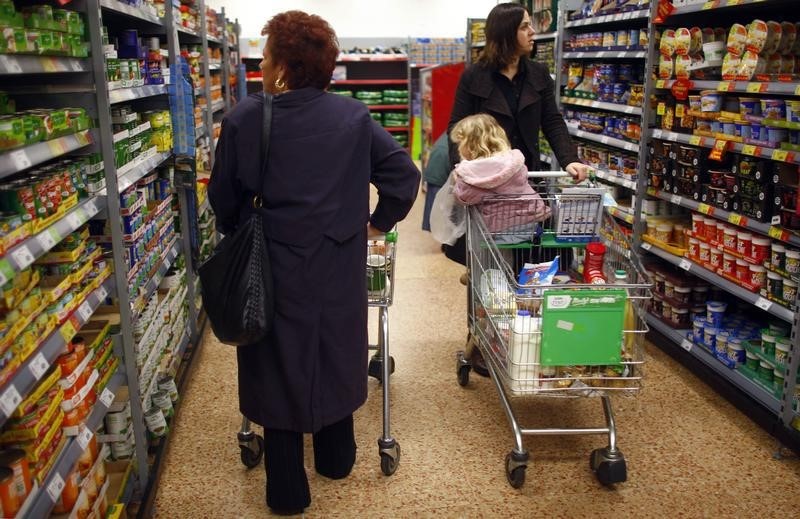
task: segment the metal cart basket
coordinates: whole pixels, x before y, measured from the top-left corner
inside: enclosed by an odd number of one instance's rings
[[[513,431],[515,446],[505,459],[508,482],[516,489],[523,484],[529,455],[522,444],[522,435],[608,434],[608,446],[591,453],[590,466],[602,483],[611,484],[627,480],[625,460],[616,445],[616,431],[610,398],[611,393],[634,395],[642,387],[644,358],[643,343],[647,327],[643,317],[644,307],[652,296],[651,287],[639,260],[615,221],[603,210],[601,189],[570,188],[558,189],[551,183],[545,195],[491,196],[467,210],[467,245],[469,276],[468,308],[470,333],[467,348],[477,347],[482,353]],[[552,397],[601,397],[606,421],[605,427],[566,429],[522,428],[511,405],[512,397]],[[457,352],[457,376],[462,387],[469,383],[469,352]],[[533,214],[540,214],[543,202],[551,211],[544,221],[534,222]],[[556,276],[547,279],[546,266],[555,259],[559,265]],[[601,259],[596,256],[597,248],[605,250]],[[596,266],[582,273],[583,264]],[[523,269],[529,279],[520,279]]]
[[[383,405],[383,425],[382,434],[378,441],[382,472],[386,475],[391,475],[396,471],[400,458],[400,446],[390,434],[390,415],[389,384],[390,376],[394,369],[394,360],[389,354],[389,341],[388,308],[392,304],[394,292],[397,239],[397,231],[395,229],[378,239],[368,240],[366,249],[367,297],[368,306],[378,308],[378,345],[369,345],[369,349],[377,351],[369,361],[368,374],[381,381]],[[237,434],[242,463],[250,469],[261,463],[264,451],[263,438],[251,430],[251,424],[247,418],[243,418],[241,429]]]

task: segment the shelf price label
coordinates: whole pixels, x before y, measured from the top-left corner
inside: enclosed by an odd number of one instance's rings
[[[666,103],[665,103],[662,102],[657,105],[657,113],[659,116],[663,116],[666,112]]]
[[[0,63],[7,73],[22,73],[23,71],[18,61],[15,57],[4,55],[0,55]]]
[[[694,135],[689,138],[689,144],[695,146],[700,146],[702,142],[702,140],[700,136],[698,136]]]
[[[724,92],[729,92],[735,89],[735,83],[732,83],[727,81],[723,81],[719,83],[717,87],[717,91]]]
[[[731,144],[731,141],[718,139],[715,142],[712,150],[709,155],[709,158],[716,161],[722,161]]]
[[[759,297],[755,302],[755,306],[765,311],[769,311],[773,303],[766,299],[762,297]]]
[[[741,215],[734,213],[730,213],[728,217],[728,222],[735,225],[741,225],[741,222],[743,218]]]
[[[756,152],[759,148],[753,145],[747,144],[742,146],[742,153],[746,155],[755,156],[756,156]]]
[[[772,153],[772,160],[780,161],[785,162],[787,161],[788,154],[788,150],[774,150]]]
[[[688,352],[691,352],[693,345],[693,343],[687,339],[684,339],[681,343],[681,347]]]
[[[88,302],[85,301],[78,307],[77,312],[83,322],[88,322],[94,312]]]
[[[624,108],[624,112],[628,114],[630,114],[634,112],[635,111],[635,107],[631,106],[627,106]]]
[[[700,203],[698,207],[698,211],[703,214],[708,215],[710,216],[714,214],[714,207],[704,203]]]
[[[29,364],[29,369],[36,381],[40,380],[45,373],[46,373],[50,366],[43,354],[39,351],[33,358]]]
[[[11,416],[23,399],[14,384],[11,384],[0,397],[0,408],[7,417]]]
[[[108,291],[104,285],[101,285],[98,290],[97,293],[98,299],[101,301],[105,300],[108,295]]]
[[[601,139],[601,143],[605,145],[609,144],[609,137],[607,136],[603,136]]]
[[[51,228],[46,231],[39,234],[36,238],[40,246],[44,251],[48,251],[54,247],[58,242],[61,238],[55,229]]]
[[[35,259],[33,255],[27,245],[21,245],[11,252],[11,255],[16,263],[19,269],[23,270],[33,263]]]
[[[673,194],[672,196],[671,194],[670,201],[671,203],[676,205],[680,205],[682,201],[682,199],[679,195]]]
[[[104,388],[99,398],[100,400],[106,408],[110,408],[114,401],[115,397],[114,393],[107,388]]]
[[[666,84],[665,80],[661,79],[656,81],[656,88],[659,89],[664,89]]]
[[[788,241],[789,237],[789,234],[781,228],[775,226],[771,226],[768,232],[768,236],[775,239],[783,241]]]
[[[4,259],[0,259],[0,286],[5,285],[8,280],[16,275],[16,272],[7,259],[3,258]]]
[[[747,84],[746,88],[746,92],[751,93],[762,93],[766,92],[768,88],[768,83],[752,82]]]
[[[32,166],[32,162],[24,149],[10,152],[9,156],[14,166],[17,171],[21,171]]]
[[[59,473],[55,473],[51,481],[46,488],[47,493],[53,503],[56,503],[59,499],[64,489],[65,483],[62,477]]]
[[[794,95],[796,96],[800,96],[800,85],[799,85],[795,88]]]
[[[83,425],[81,428],[76,440],[78,444],[84,452],[86,450],[92,438],[93,434],[91,430]]]
[[[689,260],[685,259],[681,259],[678,266],[682,269],[688,271],[691,269],[692,264]]]

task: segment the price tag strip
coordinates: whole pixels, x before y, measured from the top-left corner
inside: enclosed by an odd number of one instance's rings
[[[107,388],[104,388],[99,398],[99,399],[103,404],[106,408],[110,408],[114,401],[115,397],[114,393]]]
[[[0,407],[5,415],[7,417],[11,416],[22,401],[22,397],[13,383],[12,383],[0,397]]]
[[[58,501],[63,491],[65,486],[65,482],[60,474],[56,473],[53,477],[50,483],[47,485],[46,490],[52,502],[55,503]]]
[[[50,366],[43,354],[39,351],[33,358],[29,364],[28,368],[33,376],[37,381],[41,379],[44,374],[46,373]]]
[[[693,345],[693,343],[687,339],[684,339],[681,343],[681,347],[687,351],[687,352],[691,352]]]

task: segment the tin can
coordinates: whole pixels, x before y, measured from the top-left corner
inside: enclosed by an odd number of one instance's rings
[[[165,375],[158,378],[157,383],[159,390],[165,391],[169,394],[170,398],[173,403],[177,402],[179,399],[179,395],[177,387],[173,378],[169,375]]]
[[[168,431],[168,427],[162,410],[157,406],[152,406],[145,414],[145,421],[148,429],[154,437],[162,437],[166,435]]]
[[[174,410],[170,396],[168,392],[160,390],[152,394],[152,399],[153,405],[158,407],[162,412],[165,418],[171,418],[174,414]]]

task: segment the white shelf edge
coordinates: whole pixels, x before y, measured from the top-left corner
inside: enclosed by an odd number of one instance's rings
[[[575,126],[568,125],[568,131],[572,136],[589,140],[605,145],[617,148],[634,153],[639,153],[639,145],[609,136],[587,132],[574,127]]]

